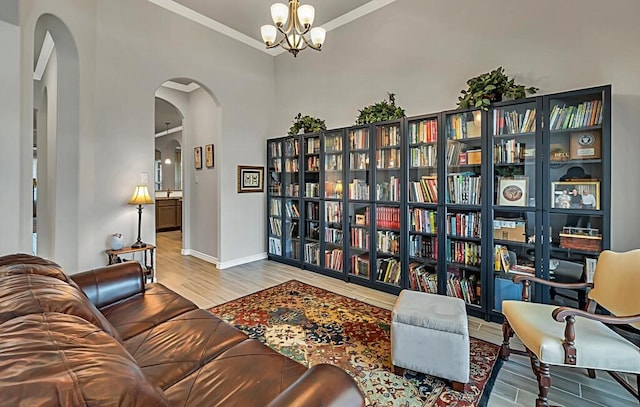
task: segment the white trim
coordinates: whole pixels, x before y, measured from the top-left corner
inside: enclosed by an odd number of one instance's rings
[[[47,31],[44,40],[42,44],[37,62],[33,75],[33,79],[38,81],[41,80],[47,65],[52,53],[55,46],[53,40],[49,31]]]
[[[155,134],[155,136],[156,138],[167,135],[175,133],[182,130],[183,128],[183,126],[178,126],[168,130],[164,130],[160,132]]]
[[[221,270],[240,265],[260,260],[266,259],[268,253],[264,252],[259,254],[244,257],[228,261],[222,262],[217,262],[217,268]]]
[[[257,49],[275,57],[287,51],[282,48],[277,48],[267,49],[264,43],[210,18],[203,15],[172,0],[147,0],[150,2],[168,10],[220,33]],[[398,0],[373,0],[322,25],[325,29],[328,32],[360,18],[392,3]],[[269,10],[264,10],[267,15]]]
[[[197,83],[193,82],[192,82],[187,85],[186,85],[172,81],[165,81],[161,86],[171,89],[177,90],[182,92],[189,93],[195,90],[200,88],[200,87]]]
[[[189,255],[210,263],[211,263],[217,266],[218,262],[217,258],[197,251],[189,249],[182,249],[181,252],[182,255]]]

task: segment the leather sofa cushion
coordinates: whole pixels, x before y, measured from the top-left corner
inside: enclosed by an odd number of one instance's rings
[[[113,304],[100,308],[101,312],[118,331],[124,341],[181,314],[199,308],[190,301],[158,283],[146,284],[144,292],[130,297]]]
[[[118,342],[98,328],[79,317],[57,313],[43,313],[22,316],[0,324],[0,370],[2,378],[0,382],[0,397],[2,405],[13,406],[145,406],[164,406],[169,405],[162,392],[148,381],[133,359]]]
[[[255,339],[248,339],[232,347],[196,371],[174,385],[165,390],[165,394],[172,405],[189,406],[227,406],[264,407],[281,393],[307,371],[305,367],[298,363],[277,353]]]
[[[54,262],[40,257],[20,253],[10,255],[0,256],[0,277],[23,274],[34,274],[52,277],[58,279],[78,288],[77,284],[68,276],[64,272],[61,266]]]
[[[165,389],[199,368],[207,362],[234,345],[247,339],[246,335],[239,330],[224,322],[207,310],[197,309],[180,315],[129,339],[125,342],[124,346],[135,359],[151,383]]]
[[[0,279],[0,324],[18,316],[48,312],[57,312],[77,316],[95,325],[119,341],[121,341],[119,333],[88,299],[80,290],[58,279],[46,276],[33,274],[24,274],[20,275],[11,275]]]

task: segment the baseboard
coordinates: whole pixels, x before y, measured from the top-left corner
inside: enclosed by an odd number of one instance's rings
[[[189,255],[200,259],[213,264],[217,267],[218,263],[218,259],[217,258],[197,251],[189,249],[182,249],[181,252],[182,255]]]
[[[217,263],[217,269],[224,269],[244,264],[260,260],[266,259],[268,253],[264,252],[259,254],[248,256],[236,259]]]

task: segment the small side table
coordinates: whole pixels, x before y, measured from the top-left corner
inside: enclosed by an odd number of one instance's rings
[[[156,277],[154,265],[154,253],[156,246],[148,244],[144,247],[138,248],[127,247],[117,250],[107,249],[109,250],[104,250],[108,257],[108,265],[120,263],[125,259],[119,257],[125,255],[131,255],[131,259],[127,260],[135,260],[135,253],[139,252],[143,253],[143,264],[145,279],[146,282],[156,282]]]

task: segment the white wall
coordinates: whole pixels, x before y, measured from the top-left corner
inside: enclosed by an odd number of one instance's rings
[[[221,35],[143,0],[123,0],[70,2],[63,0],[25,0],[21,2],[22,62],[21,66],[22,136],[29,132],[33,101],[30,77],[32,70],[34,23],[43,12],[50,12],[66,24],[76,42],[79,58],[79,108],[80,159],[77,163],[79,175],[78,188],[82,192],[78,200],[78,233],[83,237],[72,247],[77,254],[77,268],[82,269],[104,264],[108,237],[117,231],[133,242],[137,233],[137,214],[134,208],[126,204],[142,173],[153,175],[153,154],[154,92],[167,78],[190,77],[212,90],[221,107],[220,141],[216,145],[216,168],[221,189],[218,195],[219,235],[225,238],[216,257],[221,261],[231,261],[249,256],[261,255],[264,251],[264,193],[249,197],[235,193],[235,169],[238,164],[264,165],[264,139],[268,137],[269,120],[274,90],[273,57]],[[142,229],[142,240],[154,243],[153,210],[145,208]],[[26,143],[22,139],[20,166],[30,166],[25,153]],[[197,207],[210,209],[211,198],[208,193]],[[27,212],[20,215],[20,230],[27,230]],[[22,208],[28,203],[26,189],[21,187]],[[212,244],[203,239],[209,255],[213,256]],[[215,230],[203,230],[202,234],[214,234]],[[21,247],[27,247],[27,240],[21,239]],[[26,182],[27,176],[22,174],[20,183]],[[213,217],[208,211],[200,216]]]
[[[631,178],[640,171],[640,161],[637,156],[640,146],[636,123],[640,107],[640,55],[628,46],[640,42],[640,25],[636,24],[640,11],[640,2],[633,0],[606,2],[595,0],[540,0],[533,3],[508,0],[493,0],[489,2],[471,2],[464,0],[398,0],[388,6],[327,34],[327,40],[321,53],[305,51],[295,59],[286,53],[276,57],[276,89],[278,109],[273,119],[272,136],[285,135],[296,112],[325,118],[328,128],[352,125],[360,108],[384,99],[387,91],[397,93],[397,103],[405,108],[408,116],[453,109],[468,78],[501,66],[519,82],[539,87],[542,94],[612,83],[613,99],[612,114],[613,174],[612,189],[612,248],[622,250],[640,246],[640,215],[636,203],[640,201],[640,185]]]
[[[18,214],[20,210],[19,200],[20,188],[18,173],[20,158],[20,27],[6,22],[4,20],[14,20],[18,17],[13,15],[12,10],[4,10],[12,2],[8,2],[0,7],[0,53],[3,57],[3,61],[0,65],[0,108],[0,144],[3,148],[0,148],[0,183],[3,197],[0,202],[0,230],[4,231],[0,235],[0,253],[12,253],[20,250],[30,252],[30,247],[20,246],[20,224]],[[17,7],[17,2],[13,2],[15,7]]]

